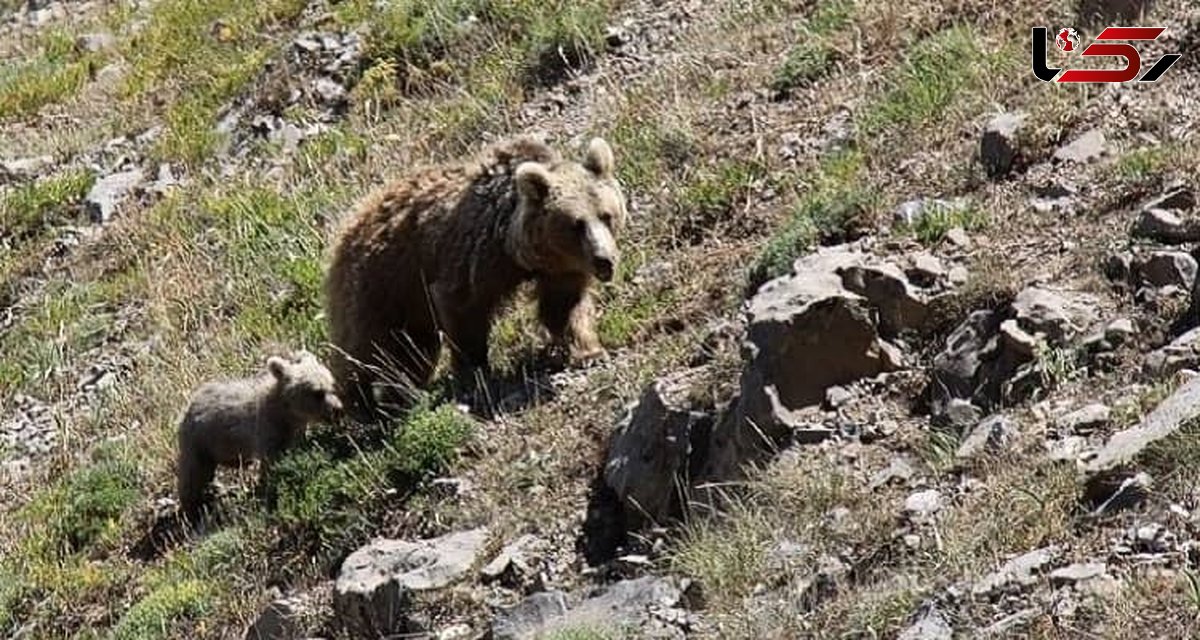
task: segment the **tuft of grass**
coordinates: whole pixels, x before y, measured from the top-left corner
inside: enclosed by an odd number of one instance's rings
[[[775,233],[758,256],[748,276],[750,290],[756,289],[764,283],[789,272],[794,261],[819,243],[845,239],[851,228],[861,225],[875,211],[879,203],[878,193],[860,178],[863,168],[863,157],[858,151],[844,151],[835,154],[825,160],[816,172],[806,193],[797,203],[781,230]]]
[[[686,527],[670,561],[672,569],[695,579],[713,596],[717,607],[733,607],[763,581],[767,562],[767,555],[774,538],[774,523],[760,507],[747,502],[735,502],[724,518],[695,521]]]
[[[554,631],[546,636],[546,640],[616,640],[624,636],[615,635],[609,630],[586,627],[573,627]]]
[[[974,231],[985,227],[988,219],[985,213],[971,203],[960,205],[939,201],[926,204],[925,209],[909,230],[922,244],[933,245],[941,241],[951,229],[958,228],[968,231]]]
[[[797,28],[797,42],[788,52],[782,65],[776,70],[771,83],[771,89],[778,94],[786,94],[792,90],[818,79],[828,73],[838,55],[833,41],[836,33],[842,31],[851,23],[854,13],[854,3],[848,0],[824,0],[818,4],[810,17]]]
[[[95,176],[90,171],[78,169],[18,186],[0,200],[0,239],[10,236],[19,240],[35,235],[49,227],[61,216],[84,197],[94,182]]]
[[[0,72],[0,120],[30,115],[40,110],[44,106],[60,102],[75,95],[89,81],[92,72],[103,58],[102,54],[78,51],[72,36],[65,32],[54,30],[41,37],[39,45],[40,53],[37,57],[17,64],[7,65]]]
[[[66,550],[77,551],[109,539],[120,530],[121,516],[141,497],[138,485],[140,475],[136,461],[128,453],[119,453],[109,446],[96,452],[94,464],[68,476],[58,490],[52,493],[49,502],[45,507],[52,535]]]
[[[943,116],[960,96],[973,92],[997,65],[1003,61],[1002,54],[980,51],[978,33],[968,28],[960,26],[941,31],[914,44],[900,69],[892,74],[893,78],[882,99],[869,107],[858,119],[858,131],[865,138],[873,137],[887,130],[908,130],[937,120]]]
[[[473,432],[473,421],[452,405],[432,406],[427,400],[396,425],[377,449],[362,451],[359,443],[353,443],[354,457],[340,458],[318,447],[298,450],[287,456],[276,466],[272,485],[277,490],[278,502],[274,518],[296,537],[313,541],[324,550],[336,553],[370,527],[369,518],[381,500],[396,492],[408,494],[430,475],[442,471],[455,460],[458,452]]]
[[[1176,149],[1170,143],[1136,149],[1120,157],[1112,167],[1112,172],[1120,179],[1131,182],[1143,181],[1159,174],[1171,164]]]
[[[165,584],[154,590],[132,606],[121,618],[109,636],[113,640],[150,640],[176,638],[181,630],[186,629],[188,622],[200,618],[210,611],[213,596],[210,583],[199,580],[186,580],[178,583]]]

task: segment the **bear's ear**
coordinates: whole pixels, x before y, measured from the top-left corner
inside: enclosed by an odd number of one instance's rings
[[[604,139],[598,137],[591,140],[584,163],[585,168],[597,176],[605,179],[613,177],[614,167],[614,157],[612,149]]]
[[[515,179],[518,191],[521,196],[531,202],[539,204],[545,201],[549,194],[551,182],[551,178],[548,168],[543,164],[536,162],[524,162],[517,167],[515,174]]]
[[[271,356],[267,362],[267,367],[272,376],[279,380],[285,379],[287,371],[287,363],[283,358],[276,356]]]

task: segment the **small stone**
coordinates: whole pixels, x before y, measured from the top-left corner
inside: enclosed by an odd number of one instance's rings
[[[1128,318],[1120,318],[1112,322],[1105,328],[1104,335],[1106,340],[1115,345],[1122,345],[1137,334],[1136,328],[1132,320]]]
[[[1153,484],[1151,476],[1144,472],[1140,472],[1121,481],[1110,489],[1111,479],[1106,476],[1096,477],[1089,481],[1085,491],[1085,498],[1093,503],[1101,503],[1092,511],[1092,515],[1097,517],[1111,514],[1134,507],[1142,503],[1149,497]],[[1099,458],[1091,460],[1088,465],[1094,465]],[[1107,499],[1101,499],[1107,494]]]
[[[1089,432],[1106,425],[1110,422],[1111,411],[1108,406],[1100,403],[1092,403],[1065,415],[1056,420],[1056,428],[1062,432],[1079,434]]]
[[[1000,177],[1008,173],[1019,155],[1020,148],[1019,133],[1026,117],[1023,113],[1006,113],[995,116],[985,126],[980,143],[980,158],[988,176],[994,178]]]
[[[121,202],[125,200],[144,180],[144,175],[140,168],[128,171],[112,174],[97,180],[90,189],[85,199],[85,204],[93,221],[99,223],[107,222],[112,218]]]
[[[897,640],[953,640],[953,630],[940,610],[931,601],[922,605],[916,616],[915,621],[898,636]]]
[[[969,401],[956,398],[948,401],[943,410],[936,418],[939,425],[956,430],[960,433],[964,433],[976,426],[983,417],[982,410]]]
[[[1084,436],[1072,435],[1061,439],[1048,441],[1046,444],[1048,459],[1055,462],[1077,462],[1088,446],[1088,441]]]
[[[969,250],[972,246],[972,241],[966,231],[959,227],[955,227],[947,231],[944,237],[948,243],[962,250]]]
[[[1134,270],[1141,282],[1156,287],[1175,286],[1190,289],[1195,281],[1197,272],[1197,261],[1188,253],[1177,251],[1155,251],[1145,259],[1134,264]]]
[[[1058,149],[1053,155],[1056,160],[1083,164],[1092,162],[1107,153],[1107,143],[1104,133],[1098,129],[1093,129],[1077,138],[1065,146]]]
[[[1055,587],[1072,586],[1079,583],[1105,575],[1107,571],[1107,565],[1101,561],[1094,563],[1079,563],[1051,571],[1050,576],[1051,585]]]
[[[977,596],[988,597],[1027,587],[1036,583],[1039,575],[1045,567],[1054,562],[1061,552],[1058,546],[1050,546],[1028,552],[1009,560],[998,570],[986,576],[972,587],[972,593]]]
[[[912,258],[912,267],[905,273],[914,284],[921,287],[930,287],[935,285],[947,275],[946,270],[940,259],[928,253],[920,253]]]
[[[905,459],[901,457],[897,457],[892,459],[888,467],[874,474],[869,482],[869,487],[873,490],[893,483],[906,484],[913,478],[915,472],[911,464]]]
[[[915,519],[926,519],[936,514],[943,506],[943,501],[942,494],[938,491],[934,489],[928,489],[911,494],[905,501],[904,508],[905,513]]]
[[[844,387],[836,385],[826,389],[826,398],[825,402],[828,407],[835,409],[844,405],[851,401],[854,397],[852,393]]]
[[[86,52],[95,53],[113,48],[116,39],[110,34],[104,33],[92,33],[78,36],[75,43],[77,49]]]
[[[948,274],[948,279],[951,284],[955,286],[960,286],[966,284],[969,279],[969,273],[965,266],[956,266],[951,268]]]
[[[1017,435],[1017,429],[1014,422],[1006,416],[996,415],[983,420],[969,431],[956,452],[956,457],[960,459],[968,459],[977,457],[984,454],[1000,452],[1011,446],[1015,442]]]
[[[1168,244],[1181,244],[1200,240],[1200,226],[1192,221],[1184,221],[1179,215],[1172,211],[1158,208],[1148,208],[1141,212],[1133,231],[1133,236],[1148,239]]]

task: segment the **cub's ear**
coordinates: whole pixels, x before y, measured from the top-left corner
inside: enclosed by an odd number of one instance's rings
[[[268,359],[267,364],[268,371],[278,380],[282,380],[286,377],[287,369],[287,362],[282,358],[277,356],[273,356]]]
[[[611,178],[614,172],[614,157],[612,149],[606,141],[599,137],[591,139],[584,163],[585,168],[597,176],[604,179]]]
[[[515,179],[518,192],[522,198],[534,203],[543,203],[548,196],[551,184],[551,178],[548,168],[543,164],[536,162],[524,162],[517,167],[515,174]]]

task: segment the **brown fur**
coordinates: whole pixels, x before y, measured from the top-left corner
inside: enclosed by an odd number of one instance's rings
[[[178,448],[177,488],[181,510],[187,518],[196,518],[205,502],[205,494],[218,466],[236,466],[255,459],[260,460],[260,488],[271,464],[285,451],[302,437],[309,423],[331,416],[341,410],[341,401],[334,392],[334,380],[329,370],[310,353],[302,351],[287,359],[274,357],[268,359],[268,371],[249,379],[205,383],[196,390],[179,427]]]
[[[492,148],[481,160],[429,168],[391,182],[364,199],[336,239],[326,285],[326,308],[332,343],[343,353],[330,362],[347,401],[373,403],[371,388],[381,369],[401,372],[416,387],[428,385],[442,345],[440,331],[449,339],[459,377],[487,367],[488,336],[495,313],[523,282],[535,281],[540,317],[555,343],[567,347],[576,362],[601,356],[604,352],[595,332],[591,292],[594,279],[610,279],[619,256],[615,239],[626,219],[625,199],[613,173],[612,151],[603,140],[593,140],[582,163],[566,161],[544,143],[520,137]]]

